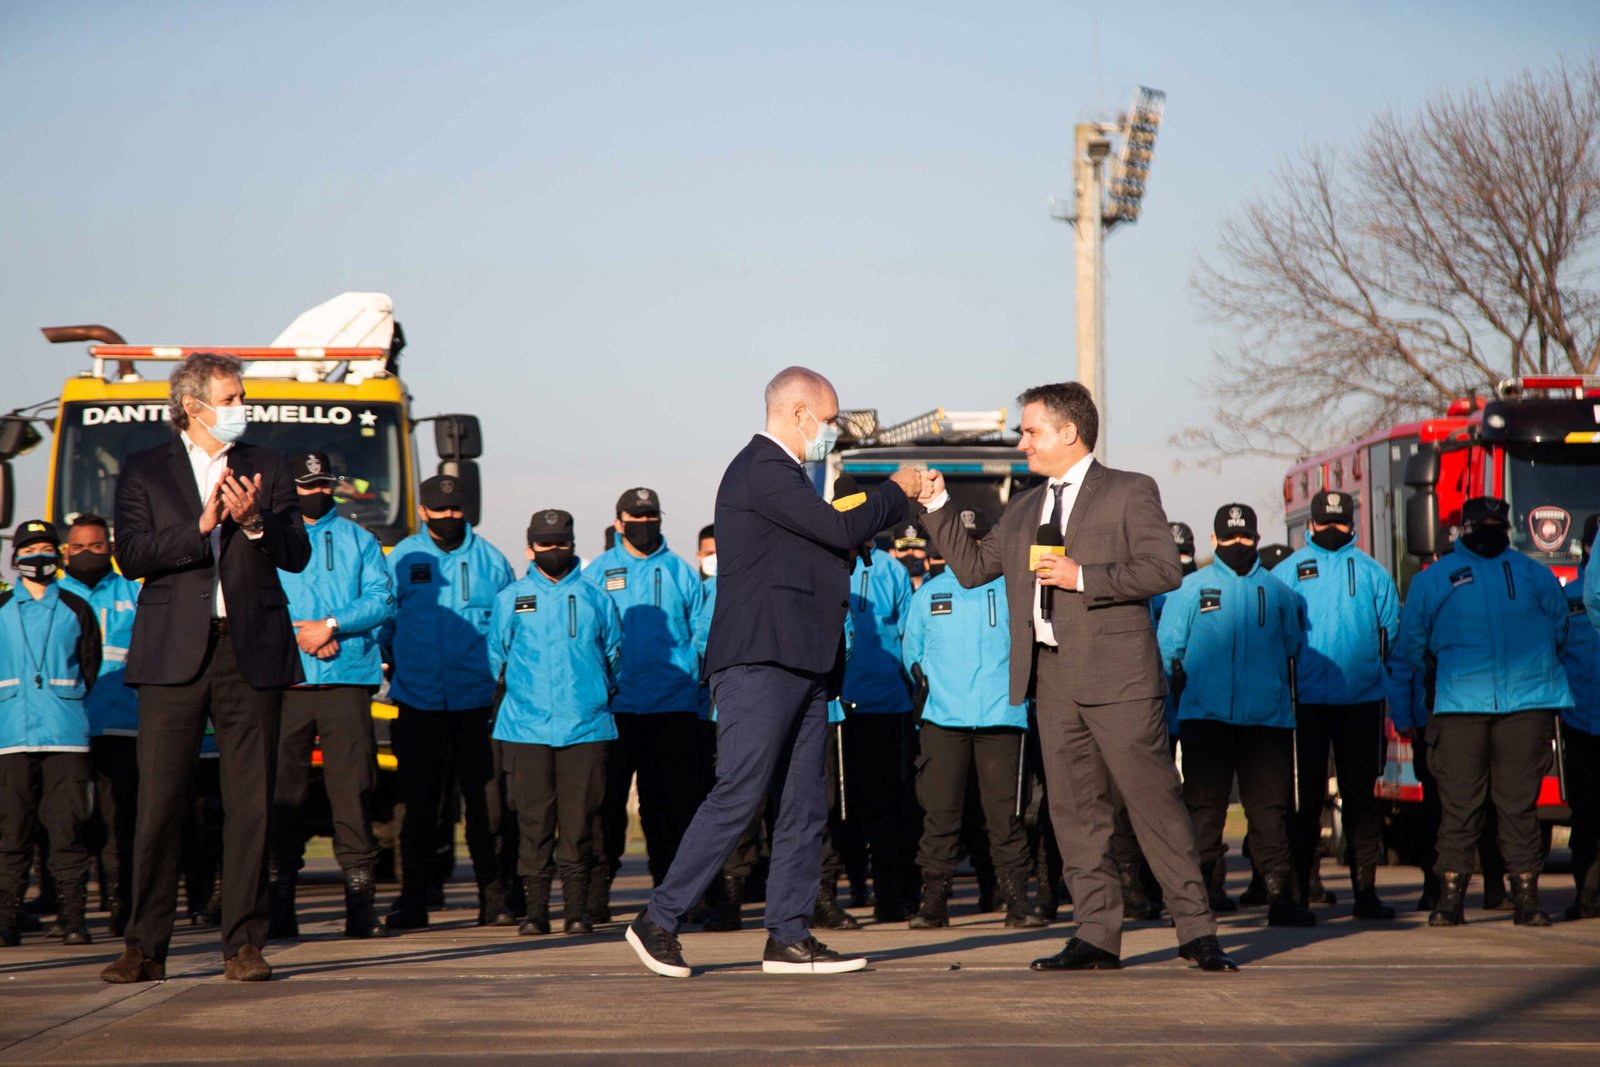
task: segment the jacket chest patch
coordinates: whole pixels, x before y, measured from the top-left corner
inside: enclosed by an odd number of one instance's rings
[[[1297,564],[1296,573],[1297,580],[1304,581],[1318,578],[1319,571],[1316,561],[1312,560],[1307,560]]]
[[[432,582],[432,566],[428,563],[415,563],[410,566],[410,580],[412,584],[428,584]]]
[[[1207,613],[1219,611],[1221,607],[1221,589],[1214,589],[1204,588],[1200,590],[1199,609],[1200,613]]]
[[[944,616],[953,614],[953,597],[949,594],[936,594],[931,598],[930,615],[935,616]]]
[[[537,611],[537,595],[529,595],[515,598],[514,607],[514,613],[518,614],[529,613],[533,613]]]
[[[1473,584],[1475,580],[1473,572],[1470,567],[1465,567],[1453,572],[1449,576],[1449,580],[1453,588],[1459,588],[1468,585]]]
[[[606,570],[604,578],[604,589],[608,592],[622,591],[627,589],[627,570],[623,568]]]

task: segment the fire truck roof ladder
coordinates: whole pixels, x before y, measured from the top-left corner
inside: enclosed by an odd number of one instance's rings
[[[895,425],[877,430],[875,441],[881,445],[903,445],[923,442],[934,443],[970,442],[1004,435],[1006,431],[1006,408],[977,411],[954,411],[938,408],[932,411]]]

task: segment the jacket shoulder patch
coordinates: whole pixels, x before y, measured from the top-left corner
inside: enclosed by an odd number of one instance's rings
[[[930,615],[935,616],[951,615],[953,611],[953,594],[935,594],[931,597],[930,610]]]
[[[1199,608],[1200,613],[1207,613],[1220,610],[1221,604],[1221,588],[1202,588],[1200,591]]]
[[[1458,588],[1466,585],[1473,584],[1475,580],[1472,568],[1468,566],[1459,569],[1451,573],[1448,578],[1453,588]]]
[[[613,592],[627,590],[627,568],[616,568],[606,570],[604,576],[604,587],[607,592]]]
[[[537,611],[537,595],[517,596],[514,602],[514,613],[518,614],[527,613],[532,613]]]

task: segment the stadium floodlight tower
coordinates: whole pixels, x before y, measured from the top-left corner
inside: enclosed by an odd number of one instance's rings
[[[1075,128],[1073,171],[1075,194],[1073,206],[1067,210],[1051,201],[1053,217],[1073,223],[1076,233],[1076,341],[1078,380],[1090,389],[1100,411],[1100,430],[1097,451],[1103,461],[1106,457],[1108,410],[1105,385],[1103,245],[1105,235],[1119,224],[1136,222],[1141,212],[1155,141],[1164,113],[1165,92],[1141,86],[1135,92],[1131,106],[1117,123],[1095,122],[1079,123]],[[1104,174],[1107,157],[1112,157],[1109,182]]]

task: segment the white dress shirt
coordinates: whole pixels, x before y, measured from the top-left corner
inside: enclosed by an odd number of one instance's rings
[[[227,457],[233,444],[226,444],[213,456],[196,444],[184,430],[181,434],[199,492],[202,510],[227,469]],[[210,531],[209,538],[215,576],[212,614],[214,618],[226,619],[227,613],[220,577],[220,565],[222,526],[221,521]],[[246,532],[246,536],[253,540],[260,537],[260,533],[252,535]]]
[[[1083,481],[1094,459],[1092,454],[1082,458],[1058,479],[1050,479],[1046,487],[1040,515],[1040,526],[1053,521],[1065,536],[1068,519],[1071,515]],[[1042,610],[1042,588],[1036,581],[1033,608],[1033,621],[1036,641],[1052,647],[1057,646],[1052,623],[1044,618]],[[1050,515],[1054,504],[1054,490],[1057,485],[1064,485],[1061,495],[1060,514]],[[1081,566],[1077,575],[1076,592],[1082,593],[1084,586]],[[1058,594],[1065,591],[1057,587]]]

